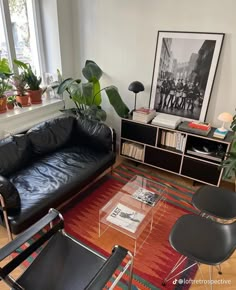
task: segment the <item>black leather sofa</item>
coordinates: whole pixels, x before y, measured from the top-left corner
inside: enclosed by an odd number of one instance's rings
[[[7,227],[9,234],[18,234],[23,231],[47,213],[50,207],[57,207],[72,197],[115,163],[115,135],[113,130],[104,124],[92,120],[76,118],[71,116],[65,116],[60,118],[50,120],[42,123],[32,128],[24,134],[11,136],[0,141],[0,198],[1,204],[0,213],[3,223]]]

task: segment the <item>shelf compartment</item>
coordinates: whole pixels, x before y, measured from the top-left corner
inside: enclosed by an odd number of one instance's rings
[[[156,148],[151,147],[147,146],[145,152],[144,162],[158,167],[163,168],[169,171],[176,172],[174,173],[179,173],[179,170],[181,162],[182,156],[178,154],[173,153]]]
[[[161,148],[168,149],[175,152],[183,152],[185,147],[186,142],[186,138],[187,138],[186,134],[180,132],[167,130],[163,129],[159,129],[157,146]]]
[[[213,141],[207,139],[194,137],[195,136],[188,136],[188,140],[187,141],[185,154],[191,157],[191,156],[197,158],[207,161],[219,164],[223,159],[227,150],[227,144]]]
[[[144,156],[144,145],[143,145],[136,143],[123,140],[122,140],[121,144],[120,153],[121,155],[126,156],[133,159],[143,162]]]
[[[129,121],[123,120],[122,119],[121,132],[121,137],[135,141],[151,145],[155,146],[157,133],[157,128],[143,124],[141,124]]]
[[[219,178],[221,173],[217,164],[215,166],[214,164],[202,161],[188,157],[184,156],[181,172],[181,175],[187,176],[188,177],[211,184],[218,185]]]

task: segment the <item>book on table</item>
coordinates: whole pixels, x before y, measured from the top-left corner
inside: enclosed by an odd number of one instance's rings
[[[210,123],[197,121],[192,121],[188,123],[188,125],[189,127],[198,129],[203,130],[210,130],[208,129],[212,127],[211,126]]]
[[[189,126],[189,122],[188,121],[184,121],[178,126],[178,130],[184,131],[187,132],[196,134],[200,135],[207,136],[210,131],[211,131],[211,127],[206,130],[198,129],[199,128],[194,128]]]
[[[213,136],[214,137],[218,138],[223,139],[225,138],[228,132],[228,130],[226,130],[222,131],[218,128],[214,131]]]
[[[137,188],[135,191],[131,196],[136,199],[142,202],[151,206],[154,206],[156,203],[159,197],[159,195],[149,190],[142,187]]]
[[[107,221],[124,229],[133,233],[135,233],[138,227],[142,221],[144,219],[145,215],[124,205],[120,203],[117,203],[117,204],[113,209],[109,215],[106,217]]]
[[[146,108],[142,107],[143,108],[136,109],[133,113],[132,119],[135,121],[144,122],[142,123],[147,123],[152,120],[155,116],[156,115],[156,111],[153,109]]]

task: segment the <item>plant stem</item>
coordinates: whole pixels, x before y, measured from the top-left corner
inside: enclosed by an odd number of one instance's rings
[[[96,93],[93,97],[93,99],[92,104],[93,104],[96,96],[102,91],[110,87],[111,86],[107,86],[107,87],[100,89],[100,91]]]

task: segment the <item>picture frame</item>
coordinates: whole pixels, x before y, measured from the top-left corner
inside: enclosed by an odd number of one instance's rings
[[[221,33],[191,32],[169,31],[158,31],[157,38],[151,87],[149,107],[161,113],[175,115],[186,120],[195,120],[204,122],[206,115],[216,73],[225,34]]]

